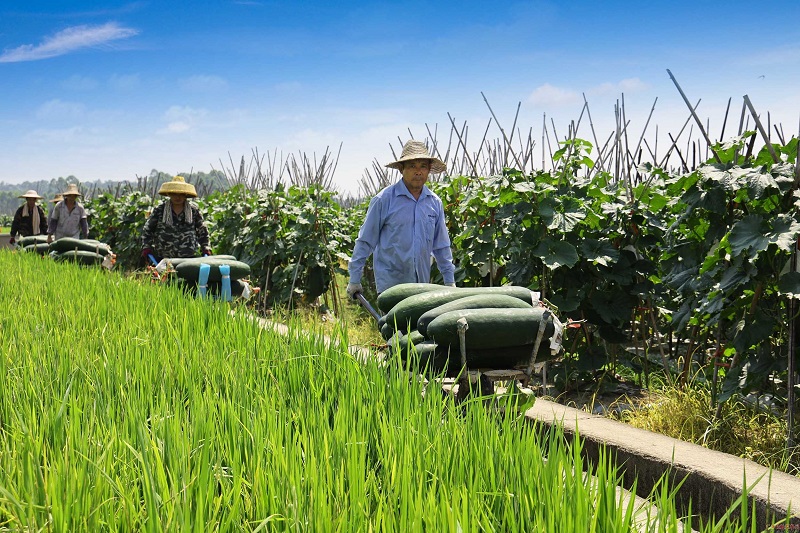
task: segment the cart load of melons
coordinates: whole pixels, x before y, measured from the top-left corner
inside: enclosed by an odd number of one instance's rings
[[[160,264],[173,268],[176,275],[192,286],[196,285],[198,281],[202,264],[209,265],[208,288],[213,293],[218,293],[221,286],[222,272],[219,266],[226,265],[230,268],[231,292],[233,296],[241,296],[246,289],[246,284],[243,280],[251,275],[251,268],[248,264],[238,260],[233,255],[211,255],[202,257],[188,258],[165,258]]]
[[[534,362],[542,362],[556,358],[561,350],[562,324],[551,310],[544,306],[538,293],[525,287],[513,286],[466,288],[445,287],[437,284],[407,283],[394,286],[380,294],[377,301],[379,309],[388,311],[377,323],[392,353],[396,352],[404,359],[409,358],[418,359],[421,368],[425,366],[435,371],[459,370],[461,365],[461,339],[459,333],[459,320],[464,333],[467,365],[474,368],[508,369]],[[533,353],[538,337],[538,349]]]
[[[101,265],[108,255],[112,254],[110,246],[103,242],[91,239],[79,239],[67,237],[60,238],[48,243],[46,234],[21,238],[16,242],[23,250],[49,256],[58,261],[67,261],[85,265]]]

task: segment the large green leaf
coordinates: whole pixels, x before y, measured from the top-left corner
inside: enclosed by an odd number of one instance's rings
[[[781,294],[785,295],[791,298],[800,298],[800,272],[792,271],[781,276],[778,283],[778,288]]]
[[[619,252],[609,241],[605,240],[601,241],[596,239],[588,238],[580,244],[580,250],[584,258],[596,264],[600,264],[604,266],[608,266],[619,258]]]
[[[738,255],[746,251],[758,251],[765,250],[769,243],[769,239],[764,235],[768,232],[762,227],[764,220],[762,216],[758,215],[749,215],[737,222],[732,228],[730,232],[729,241],[733,253]]]
[[[574,246],[564,241],[545,238],[539,244],[531,253],[541,259],[549,269],[554,270],[562,266],[572,267],[578,262],[579,258],[577,251]]]
[[[771,225],[760,215],[748,215],[734,225],[730,233],[729,240],[731,247],[732,253],[737,254],[748,251],[752,257],[759,252],[766,250],[769,245],[775,243],[781,250],[790,251],[800,231],[800,225],[794,219],[787,215],[779,215],[774,218]]]

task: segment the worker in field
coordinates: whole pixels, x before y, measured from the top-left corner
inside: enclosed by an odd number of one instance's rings
[[[30,190],[17,197],[25,200],[24,204],[18,208],[13,218],[10,233],[10,245],[16,242],[15,236],[18,234],[23,237],[46,234],[48,230],[48,222],[42,207],[37,205],[37,201],[43,198],[34,190]]]
[[[63,200],[63,196],[62,193],[59,193],[54,196],[54,198],[48,201],[51,205],[49,209],[48,223],[49,225],[51,220],[55,211],[55,207],[59,202]]]
[[[196,205],[186,199],[198,197],[194,185],[187,183],[182,176],[176,176],[173,180],[163,183],[158,194],[168,197],[164,202],[155,207],[145,223],[142,233],[142,256],[144,264],[166,258],[193,257],[211,255],[209,240],[209,234],[202,215]]]
[[[48,225],[48,242],[65,237],[87,239],[89,230],[86,211],[84,207],[77,199],[81,195],[76,184],[69,184],[67,190],[62,193],[63,199],[56,204],[50,217]]]
[[[349,282],[346,290],[349,297],[354,298],[362,289],[361,279],[366,260],[372,254],[376,286],[378,294],[397,284],[413,282],[430,283],[431,257],[435,259],[446,286],[455,286],[451,244],[446,226],[442,200],[426,186],[430,174],[446,172],[446,165],[441,160],[430,155],[425,144],[411,139],[404,146],[399,159],[384,166],[401,171],[402,179],[380,191],[371,201],[363,224],[360,229],[349,264]]]

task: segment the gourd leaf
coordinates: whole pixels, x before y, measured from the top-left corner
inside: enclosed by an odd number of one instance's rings
[[[546,238],[545,237],[533,251],[533,254],[541,258],[542,260],[549,269],[554,270],[562,266],[572,267],[578,262],[579,258],[577,251],[574,246],[564,241],[558,241]]]

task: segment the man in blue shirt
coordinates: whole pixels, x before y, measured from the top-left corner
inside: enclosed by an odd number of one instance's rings
[[[412,140],[405,143],[400,159],[384,166],[402,171],[402,180],[382,190],[371,201],[363,224],[359,232],[349,264],[349,282],[346,293],[352,298],[362,290],[361,280],[364,266],[368,257],[373,253],[373,266],[378,294],[399,283],[419,282],[430,283],[431,256],[433,256],[447,286],[455,286],[450,238],[447,231],[442,200],[425,186],[431,172],[438,173],[446,171],[446,166],[439,158],[431,157],[424,143]]]

